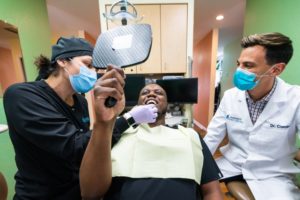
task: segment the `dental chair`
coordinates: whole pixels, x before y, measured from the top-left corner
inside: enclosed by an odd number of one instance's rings
[[[240,200],[255,200],[255,199],[248,186],[246,182],[242,181],[231,181],[226,184],[226,186],[228,191],[235,199]],[[299,150],[295,158],[295,164],[299,166],[300,168],[300,150]],[[300,175],[299,173],[296,177],[296,183],[299,188],[300,188]]]
[[[246,182],[242,181],[231,181],[226,184],[226,186],[228,191],[231,195],[232,196],[237,200],[255,200],[255,199],[248,186]]]
[[[0,173],[0,200],[7,200],[8,189],[7,184],[5,178],[1,172]]]
[[[295,157],[295,161],[294,161],[296,165],[300,168],[300,151],[299,149]],[[296,176],[296,180],[295,181],[296,185],[300,188],[300,174],[297,174]]]

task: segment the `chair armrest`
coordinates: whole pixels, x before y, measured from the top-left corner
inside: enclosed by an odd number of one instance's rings
[[[232,196],[238,200],[255,200],[255,199],[248,186],[246,182],[240,181],[231,181],[226,184],[226,186],[228,190],[232,195]]]

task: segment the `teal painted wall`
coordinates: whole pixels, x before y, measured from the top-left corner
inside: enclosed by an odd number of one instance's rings
[[[246,10],[244,28],[244,35],[247,35],[255,33],[274,32],[280,32],[290,37],[293,42],[294,50],[294,54],[290,62],[285,70],[281,76],[288,83],[300,85],[300,69],[299,65],[300,61],[300,19],[300,14],[299,10],[300,6],[300,1],[296,0],[248,0],[246,4]]]
[[[48,17],[46,4],[45,0],[0,0],[0,19],[18,27],[19,35],[23,57],[26,75],[28,81],[34,80],[37,74],[36,68],[33,63],[35,58],[41,54],[49,56],[51,52],[51,34]],[[8,199],[12,199],[14,192],[14,181],[13,177],[16,170],[14,159],[14,151],[7,132],[0,134],[0,170],[4,175],[7,180],[9,189],[9,194]],[[4,114],[2,98],[0,98],[0,124],[6,124],[6,120]]]

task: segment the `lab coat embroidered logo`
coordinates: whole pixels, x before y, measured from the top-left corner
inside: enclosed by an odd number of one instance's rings
[[[270,128],[279,128],[286,129],[290,127],[289,125],[284,125],[274,124],[270,123]]]
[[[241,118],[232,116],[228,114],[229,115],[226,115],[225,119],[226,117],[226,119],[234,122],[243,123],[242,119]]]

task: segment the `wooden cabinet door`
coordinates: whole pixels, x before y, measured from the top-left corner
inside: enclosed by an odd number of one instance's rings
[[[161,72],[161,50],[160,29],[160,5],[135,5],[136,10],[139,17],[143,16],[143,18],[139,23],[151,24],[152,34],[152,44],[151,51],[149,57],[146,62],[142,63],[137,66],[137,73],[142,74],[162,73]]]
[[[187,66],[187,4],[166,4],[161,6],[161,49],[162,69],[162,73],[185,73]]]

